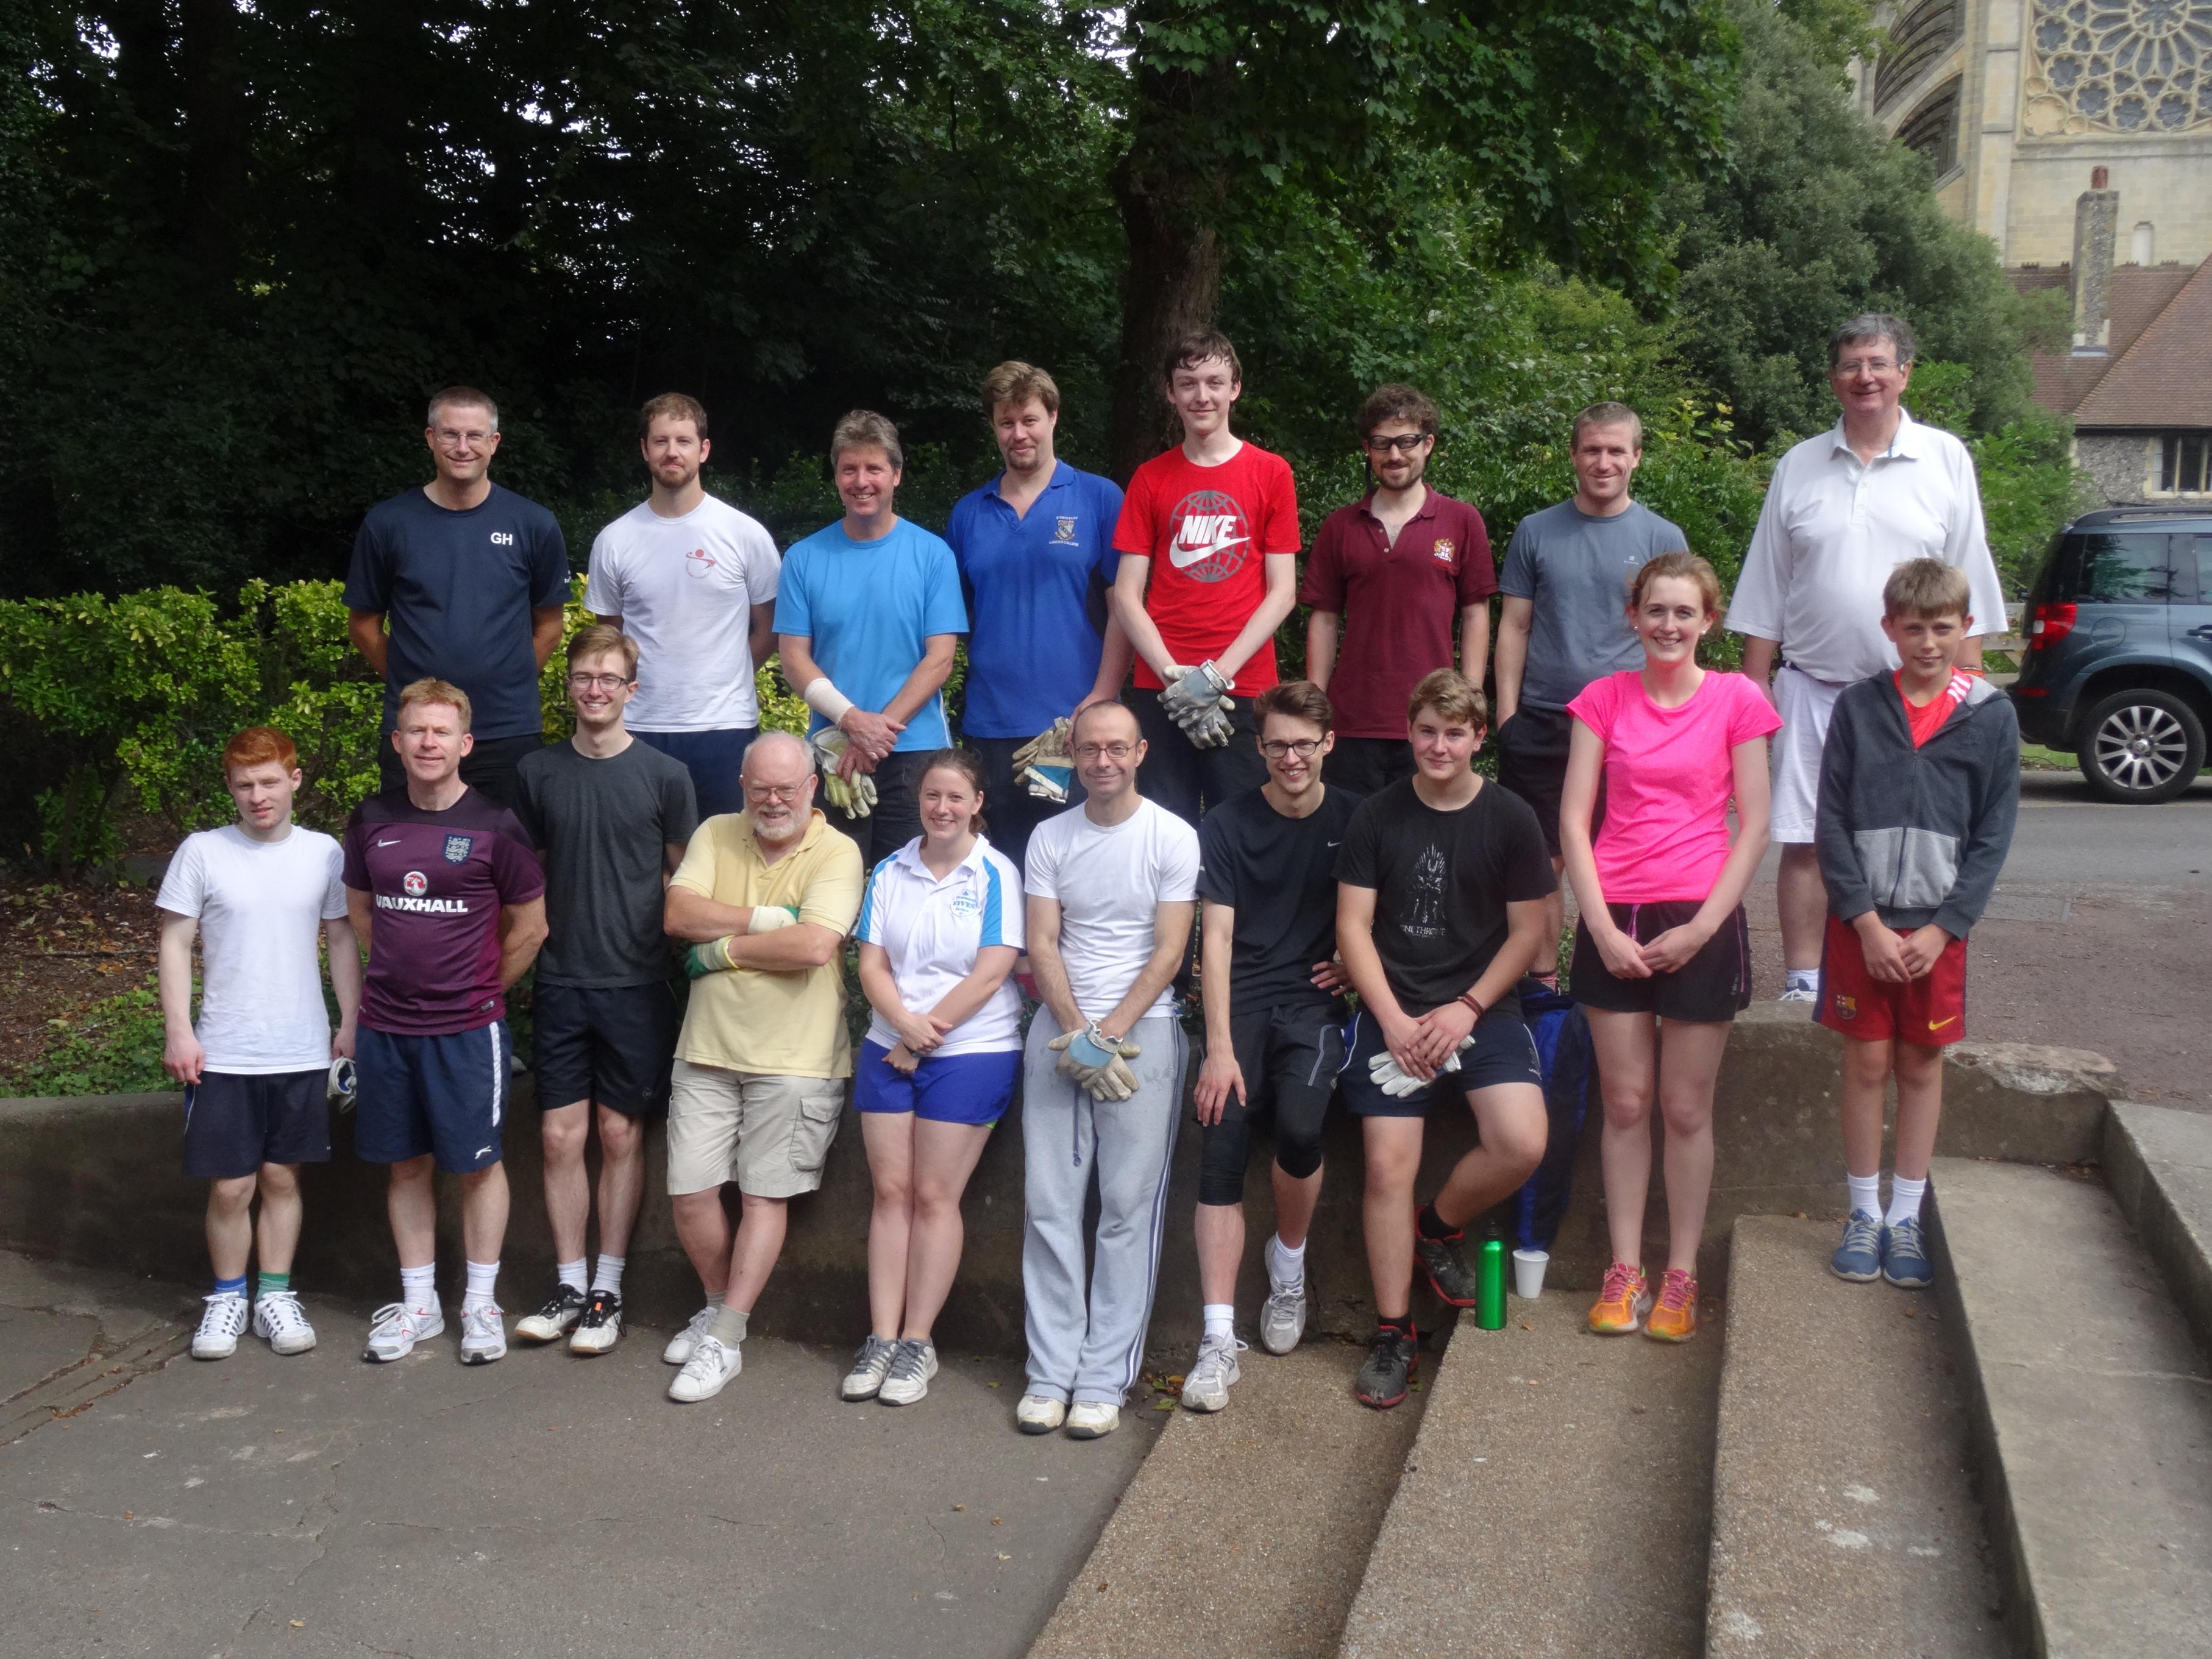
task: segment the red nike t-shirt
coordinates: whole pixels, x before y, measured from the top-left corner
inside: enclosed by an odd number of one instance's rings
[[[1192,464],[1179,446],[1142,465],[1130,480],[1114,538],[1115,550],[1152,561],[1145,607],[1176,662],[1194,665],[1212,659],[1230,644],[1260,606],[1265,593],[1264,558],[1270,555],[1296,555],[1301,545],[1293,476],[1283,458],[1246,441],[1229,460],[1210,468]],[[1272,640],[1245,664],[1231,688],[1238,696],[1254,695],[1278,683]],[[1140,656],[1133,667],[1138,689],[1159,690],[1164,684]]]
[[[1893,670],[1893,685],[1898,690],[1914,748],[1921,747],[1942,726],[1949,714],[1968,696],[1972,682],[1965,674],[1955,672],[1948,687],[1924,705],[1917,707],[1902,692],[1902,672]]]

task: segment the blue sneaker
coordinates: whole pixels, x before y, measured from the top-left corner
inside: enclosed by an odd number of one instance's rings
[[[1892,1285],[1909,1290],[1925,1289],[1933,1283],[1933,1269],[1923,1244],[1920,1223],[1917,1218],[1885,1228],[1882,1255],[1882,1274]]]
[[[1881,1277],[1884,1229],[1881,1218],[1862,1211],[1854,1211],[1846,1218],[1842,1241],[1831,1259],[1831,1270],[1840,1278],[1855,1282],[1872,1282]]]

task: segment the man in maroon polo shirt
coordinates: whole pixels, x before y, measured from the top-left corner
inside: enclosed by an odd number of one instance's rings
[[[1359,410],[1356,426],[1374,483],[1366,497],[1329,515],[1316,537],[1299,598],[1311,607],[1307,639],[1308,677],[1327,691],[1336,711],[1336,747],[1327,764],[1327,781],[1353,793],[1370,795],[1411,774],[1414,766],[1406,738],[1405,710],[1412,688],[1433,670],[1453,666],[1454,619],[1460,625],[1459,669],[1477,686],[1485,678],[1489,639],[1488,597],[1497,589],[1490,540],[1476,508],[1428,488],[1422,479],[1438,431],[1438,410],[1427,397],[1407,385],[1385,385],[1375,390]]]

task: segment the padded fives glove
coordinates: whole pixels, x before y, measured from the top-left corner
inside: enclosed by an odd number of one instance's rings
[[[1405,1072],[1386,1049],[1370,1058],[1369,1067],[1371,1080],[1381,1091],[1395,1098],[1406,1098],[1428,1087],[1432,1080],[1418,1079]],[[1459,1048],[1437,1068],[1439,1075],[1460,1071],[1458,1054],[1473,1045],[1474,1038],[1471,1035],[1461,1042]]]
[[[1105,1036],[1094,1022],[1080,1030],[1064,1033],[1047,1045],[1060,1054],[1055,1070],[1077,1084],[1100,1103],[1124,1101],[1133,1097],[1138,1081],[1126,1060],[1141,1054],[1141,1045],[1126,1037],[1118,1042]]]
[[[732,970],[737,965],[727,954],[732,935],[724,937],[712,941],[693,944],[685,951],[684,965],[687,977],[695,981],[713,973]]]
[[[837,768],[849,749],[849,738],[835,726],[826,726],[811,734],[811,743],[821,768],[824,799],[846,816],[856,818],[868,817],[877,801],[878,792],[871,776],[862,772],[848,781],[838,775]]]
[[[1228,682],[1211,661],[1193,668],[1173,665],[1166,677],[1170,683],[1158,694],[1163,708],[1193,744],[1200,748],[1226,747],[1235,731],[1228,717],[1235,703],[1228,694]]]
[[[1031,796],[1060,805],[1067,802],[1073,775],[1070,746],[1073,722],[1062,717],[1049,728],[1015,750],[1011,759],[1016,775]]]

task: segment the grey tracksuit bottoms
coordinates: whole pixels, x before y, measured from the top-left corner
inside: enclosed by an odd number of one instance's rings
[[[1188,1043],[1176,1018],[1147,1017],[1130,1033],[1143,1051],[1129,1062],[1139,1085],[1129,1101],[1099,1103],[1055,1071],[1058,1055],[1045,1046],[1060,1030],[1049,1012],[1041,1010],[1032,1022],[1024,1053],[1023,1112],[1026,1217],[1023,1264],[1029,1393],[1059,1400],[1121,1404],[1139,1376],[1158,1267],[1172,1153],[1182,1100]],[[1102,1211],[1085,1294],[1085,1200],[1095,1170]]]

